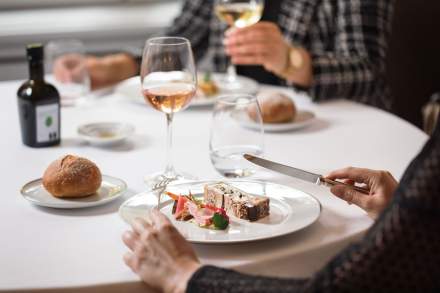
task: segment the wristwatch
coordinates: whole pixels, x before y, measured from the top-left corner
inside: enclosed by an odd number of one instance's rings
[[[304,59],[302,55],[300,50],[296,47],[291,45],[289,47],[286,67],[279,75],[286,79],[292,74],[302,68],[304,64]]]

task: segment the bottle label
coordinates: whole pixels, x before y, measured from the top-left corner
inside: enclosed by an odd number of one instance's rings
[[[48,105],[41,105],[36,107],[36,133],[38,143],[43,143],[53,141],[59,139],[59,104],[50,104]]]

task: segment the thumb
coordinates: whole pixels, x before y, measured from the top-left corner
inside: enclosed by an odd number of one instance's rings
[[[348,186],[340,185],[336,185],[331,188],[331,192],[336,196],[346,201],[350,204],[352,203],[360,207],[365,210],[367,206],[367,203],[369,199],[369,196],[361,193]]]

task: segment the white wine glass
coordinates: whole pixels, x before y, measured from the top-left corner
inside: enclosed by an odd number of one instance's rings
[[[142,92],[146,102],[151,104],[153,108],[166,114],[167,124],[167,141],[166,145],[167,161],[165,171],[149,175],[144,179],[150,187],[155,186],[167,179],[179,180],[194,179],[189,175],[184,175],[175,171],[172,159],[172,125],[174,113],[184,110],[189,104],[196,92],[197,84],[197,79],[194,59],[190,43],[187,39],[178,37],[160,37],[147,40],[144,49],[141,67],[141,78]]]
[[[211,161],[214,167],[222,176],[230,178],[237,178],[251,176],[256,172],[257,167],[243,158],[245,153],[261,156],[264,152],[264,131],[261,110],[256,97],[254,96],[242,94],[233,94],[220,97],[216,100],[213,112],[209,146]],[[251,116],[255,124],[260,126],[255,129],[247,128],[243,121],[248,121]]]
[[[257,23],[262,17],[264,6],[264,0],[215,0],[215,12],[218,18],[230,27],[243,28]],[[235,90],[240,89],[243,87],[237,79],[236,67],[230,62],[227,69],[227,73],[225,79],[221,81],[222,83],[222,88],[229,90]]]

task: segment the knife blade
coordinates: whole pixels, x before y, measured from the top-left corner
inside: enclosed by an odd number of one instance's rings
[[[368,189],[357,186],[346,184],[342,182],[331,180],[320,175],[296,168],[265,159],[249,154],[244,154],[243,157],[250,162],[267,169],[293,177],[308,182],[318,185],[324,185],[328,187],[331,187],[335,185],[344,185],[354,189],[360,192],[365,194],[369,194],[370,192]]]

